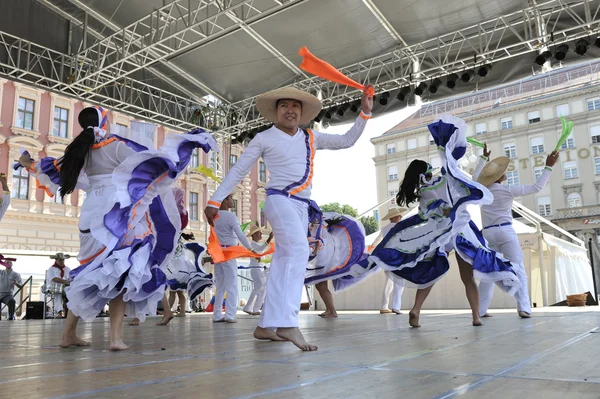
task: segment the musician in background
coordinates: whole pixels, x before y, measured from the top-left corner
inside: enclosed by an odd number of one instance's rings
[[[52,294],[53,295],[54,315],[59,315],[65,318],[67,314],[66,297],[64,290],[65,287],[70,285],[70,269],[65,264],[65,259],[70,258],[70,255],[66,255],[63,253],[58,253],[49,257],[55,260],[55,262],[48,270],[46,274],[46,285]]]

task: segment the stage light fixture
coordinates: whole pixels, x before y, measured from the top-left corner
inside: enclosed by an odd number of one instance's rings
[[[360,110],[361,106],[361,100],[356,100],[351,103],[350,110],[351,112],[356,113]]]
[[[336,107],[335,106],[328,108],[324,115],[325,119],[331,119],[335,112],[336,111]]]
[[[600,37],[597,37],[595,40],[594,44],[596,47],[600,47]]]
[[[435,94],[438,90],[439,86],[441,86],[442,82],[439,78],[436,78],[430,83],[429,90],[432,94]]]
[[[424,82],[422,82],[415,88],[414,93],[414,94],[418,96],[422,96],[427,87],[427,84]]]
[[[589,42],[588,41],[584,39],[580,39],[580,40],[576,42],[575,48],[575,52],[581,56],[585,55],[587,51],[589,44]]]
[[[562,44],[557,47],[554,55],[555,59],[561,61],[565,59],[567,54],[569,50],[569,48],[567,44]]]
[[[461,75],[461,81],[465,83],[467,83],[471,81],[474,77],[475,74],[474,74],[473,70],[466,70],[468,71],[464,71]]]
[[[454,89],[456,85],[456,81],[460,78],[459,77],[455,72],[447,77],[447,81],[446,86],[451,89]]]
[[[322,120],[326,112],[324,109],[322,109],[319,114],[315,117],[314,121],[318,123]]]
[[[551,60],[552,55],[550,51],[544,51],[535,58],[535,63],[538,65],[543,66],[550,58]]]
[[[486,77],[488,74],[492,69],[492,64],[487,64],[482,66],[478,69],[478,70],[477,74],[481,77]]]
[[[350,105],[349,103],[345,103],[345,104],[340,105],[336,111],[337,112],[335,113],[341,117],[343,117],[344,113],[349,109]]]
[[[380,105],[384,106],[388,104],[388,100],[390,96],[390,94],[389,92],[385,92],[380,95],[379,102]]]
[[[396,99],[402,102],[404,102],[407,98],[408,95],[410,95],[411,90],[409,86],[406,86],[401,88],[396,97]]]

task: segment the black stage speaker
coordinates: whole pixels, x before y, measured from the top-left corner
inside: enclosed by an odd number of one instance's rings
[[[26,312],[25,319],[43,319],[44,317],[44,304],[43,300],[38,302],[27,302],[26,307]]]

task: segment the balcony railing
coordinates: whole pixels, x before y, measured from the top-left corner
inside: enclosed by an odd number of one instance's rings
[[[592,205],[590,206],[585,206],[581,207],[571,208],[558,209],[557,212],[558,213],[556,219],[582,218],[587,217],[598,217],[599,221],[595,223],[600,224],[600,205]]]

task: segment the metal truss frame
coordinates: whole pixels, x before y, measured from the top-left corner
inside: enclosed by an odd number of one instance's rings
[[[383,92],[449,75],[487,64],[491,64],[529,53],[533,53],[551,44],[556,45],[587,37],[600,32],[600,0],[547,0],[531,4],[522,10],[482,22],[472,26],[412,45],[401,45],[387,53],[341,68],[341,72],[355,80],[375,85],[376,92]],[[313,77],[296,82],[292,86],[315,93],[321,93],[325,108],[331,106],[358,98],[359,90]],[[260,127],[266,123],[255,110],[255,96],[226,106],[225,114],[234,114],[236,123],[224,128],[223,133],[235,135],[251,129]],[[543,21],[545,30],[538,30],[536,26],[537,21]],[[418,74],[414,74],[415,66],[415,56],[417,60]]]

